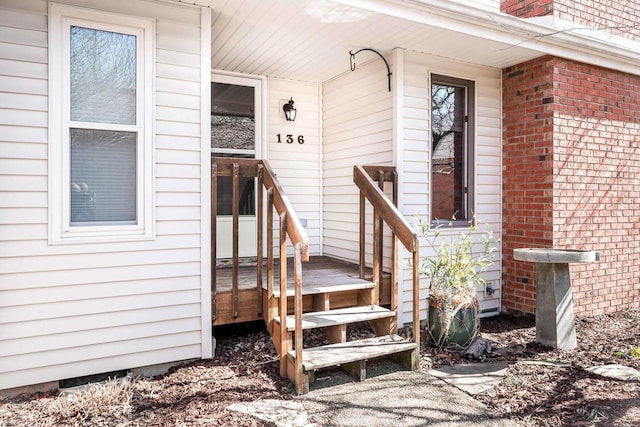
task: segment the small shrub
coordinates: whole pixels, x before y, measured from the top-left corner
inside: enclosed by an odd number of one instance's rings
[[[99,420],[121,420],[125,420],[127,415],[131,413],[132,409],[131,401],[133,393],[132,379],[128,378],[112,379],[105,382],[90,384],[81,390],[61,394],[51,405],[49,409],[49,415],[61,423],[68,423],[74,425],[86,425],[89,420],[95,423]]]

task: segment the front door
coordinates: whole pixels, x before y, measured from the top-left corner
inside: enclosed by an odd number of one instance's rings
[[[218,157],[261,158],[261,130],[262,80],[228,75],[213,74],[211,86],[211,154]],[[257,256],[257,235],[255,179],[242,178],[240,184],[239,211],[239,257]],[[216,251],[218,259],[232,258],[232,181],[230,177],[218,177],[218,190],[217,199],[218,203]]]

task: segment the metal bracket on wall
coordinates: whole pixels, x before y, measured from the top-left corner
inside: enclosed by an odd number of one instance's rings
[[[364,48],[355,52],[349,51],[350,59],[350,65],[351,71],[355,71],[356,65],[355,60],[355,56],[359,53],[363,51],[370,51],[376,53],[384,62],[387,68],[388,74],[387,72],[388,82],[388,89],[391,93],[391,76],[392,74],[388,63],[384,56],[375,50],[370,48]]]

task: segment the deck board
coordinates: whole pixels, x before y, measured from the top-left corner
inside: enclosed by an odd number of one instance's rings
[[[371,306],[363,306],[351,307],[335,310],[317,312],[303,313],[302,318],[302,328],[307,329],[336,326],[391,317],[395,315],[395,312],[379,306],[369,305]],[[288,331],[295,331],[295,316],[289,315],[286,319]],[[275,319],[276,322],[281,321],[278,315]]]
[[[318,257],[310,257],[309,262],[303,263],[302,268],[303,278],[302,282],[305,294],[326,292],[330,286],[334,292],[334,286],[343,286],[344,290],[361,289],[371,282],[359,278],[359,267],[355,264],[333,258],[317,256]],[[255,289],[257,282],[257,266],[240,266],[238,277],[238,286],[239,290]],[[232,268],[227,267],[216,270],[216,292],[231,292],[232,286]],[[288,289],[287,294],[291,296],[289,289],[293,290],[293,262],[290,258],[287,263],[287,279]],[[274,259],[274,292],[279,296],[279,261]],[[266,290],[267,266],[263,264],[263,275],[262,286]],[[370,283],[369,287],[374,286]]]
[[[361,340],[304,349],[302,358],[304,370],[308,371],[355,362],[356,361],[373,359],[387,356],[402,352],[410,351],[416,348],[417,344],[394,334]],[[290,358],[295,359],[295,350],[291,350],[288,354]]]
[[[359,265],[328,257],[310,257],[309,262],[303,263],[302,269],[303,275],[303,305],[306,310],[325,310],[316,304],[316,294],[332,294],[330,308],[334,309],[352,306],[358,303],[361,290],[374,287],[374,283],[359,278]],[[221,325],[259,320],[263,319],[264,301],[258,294],[257,285],[257,266],[244,266],[239,267],[238,288],[238,315],[234,317],[233,306],[232,281],[232,268],[226,266],[216,271],[216,288],[212,289],[212,296],[215,302],[212,307],[213,325]],[[390,276],[387,272],[383,277],[379,305],[390,304]],[[287,279],[288,284],[287,294],[292,300],[293,292],[293,262],[289,259]],[[274,293],[279,296],[279,265],[276,259],[274,265]],[[263,274],[262,287],[266,289],[267,267],[263,264]],[[288,311],[291,315],[293,308],[293,302],[289,301]],[[371,277],[370,269],[364,272]],[[262,298],[267,294],[263,291]]]

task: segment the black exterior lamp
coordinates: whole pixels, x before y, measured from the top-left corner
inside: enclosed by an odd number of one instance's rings
[[[295,121],[297,111],[294,107],[294,102],[292,98],[291,98],[288,102],[283,105],[283,110],[285,114],[285,117],[287,121]]]

